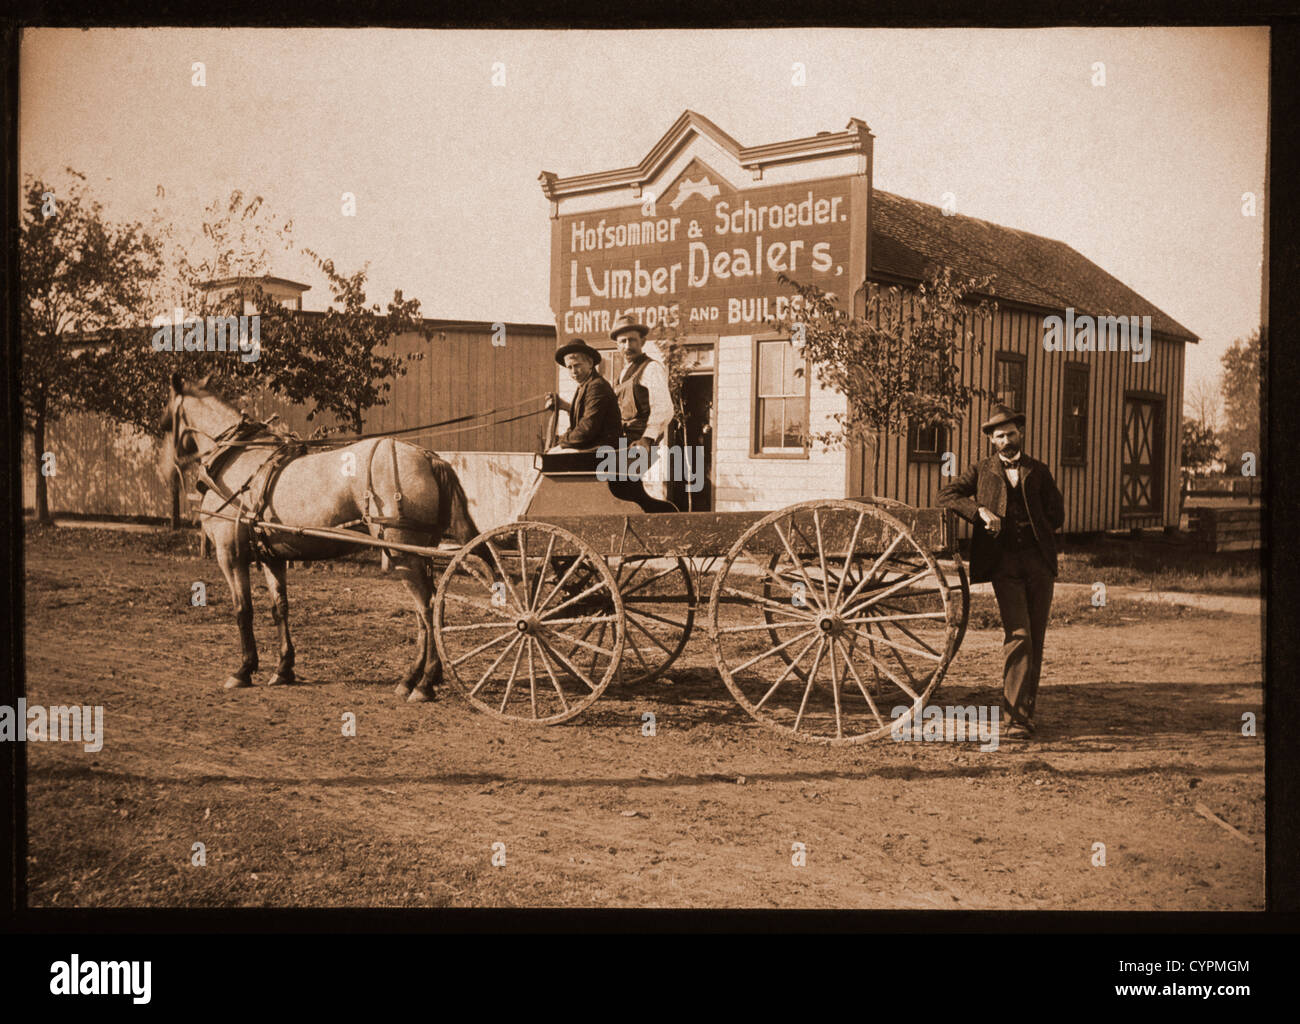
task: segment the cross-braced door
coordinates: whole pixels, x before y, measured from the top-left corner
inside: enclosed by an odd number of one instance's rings
[[[1126,514],[1159,514],[1161,507],[1161,480],[1162,426],[1161,403],[1154,399],[1126,397],[1124,407],[1123,449],[1121,481],[1121,513]]]

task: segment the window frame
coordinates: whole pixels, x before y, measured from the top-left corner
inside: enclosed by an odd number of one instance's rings
[[[787,448],[764,451],[761,443],[762,435],[762,426],[759,389],[761,345],[776,342],[784,342],[794,350],[791,335],[783,333],[769,333],[753,336],[751,351],[751,430],[749,459],[810,459],[810,441],[806,436],[801,448]],[[811,428],[811,368],[804,357],[804,400],[808,428]],[[798,396],[784,396],[787,400]]]
[[[1061,402],[1062,406],[1060,463],[1064,466],[1085,466],[1087,462],[1089,409],[1091,382],[1091,365],[1085,362],[1074,360],[1065,362],[1063,368]],[[1082,410],[1079,416],[1081,426],[1079,439],[1081,452],[1077,455],[1067,453],[1067,442],[1069,438],[1068,425],[1074,417],[1070,412],[1070,378],[1083,379],[1083,395]]]
[[[1021,380],[1018,402],[1009,403],[1016,413],[1025,413],[1026,392],[1028,387],[1027,355],[1012,351],[1000,350],[995,353],[994,366],[993,388],[996,402],[1003,402],[999,388],[1000,378],[1000,363],[1019,364]]]
[[[917,420],[909,417],[906,448],[908,461],[916,463],[938,463],[942,462],[946,453],[951,450],[951,429],[945,425],[939,424],[932,428],[938,432],[936,436],[937,451],[931,452],[918,450],[918,444],[921,428]]]

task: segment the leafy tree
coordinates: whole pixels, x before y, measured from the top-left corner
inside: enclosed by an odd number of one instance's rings
[[[259,292],[258,309],[261,316],[261,351],[257,371],[277,393],[309,407],[309,421],[322,413],[332,414],[341,426],[356,434],[362,431],[365,410],[386,403],[392,380],[405,374],[411,361],[422,358],[423,353],[397,354],[390,345],[401,334],[413,332],[430,341],[434,332],[421,321],[419,299],[405,299],[398,289],[384,312],[377,303],[367,305],[365,286],[368,272],[363,268],[348,276],[337,270],[333,262],[305,249],[329,282],[333,300],[325,314],[301,313],[284,309]]]
[[[1195,419],[1184,419],[1181,450],[1182,466],[1185,477],[1204,475],[1219,458],[1220,443],[1213,428]]]
[[[35,510],[39,522],[51,521],[46,480],[41,469],[48,425],[72,410],[91,408],[116,388],[116,380],[95,371],[78,341],[146,318],[148,292],[161,270],[159,242],[139,223],[112,223],[85,186],[85,176],[69,168],[64,181],[53,184],[28,176],[24,184],[19,245],[22,360],[21,379],[24,422],[32,434],[36,459]]]
[[[923,429],[936,426],[956,427],[973,398],[988,396],[987,390],[964,383],[960,361],[964,351],[979,352],[983,345],[973,330],[975,319],[990,320],[997,305],[986,296],[991,294],[991,277],[961,279],[950,267],[928,267],[925,278],[914,288],[872,289],[862,316],[841,308],[835,295],[812,285],[802,285],[782,274],[779,279],[798,293],[788,316],[773,320],[778,329],[788,332],[810,366],[816,366],[819,385],[845,397],[845,411],[833,415],[834,428],[811,434],[811,439],[831,448],[857,442],[871,448],[875,467],[883,440],[893,433],[906,433],[911,422]]]
[[[1260,333],[1256,328],[1247,339],[1236,339],[1221,360],[1223,368],[1222,386],[1225,426],[1221,432],[1225,459],[1231,473],[1240,472],[1243,452],[1255,452],[1257,467],[1262,468],[1265,454],[1261,451],[1262,434],[1261,405],[1263,385],[1266,375],[1266,352],[1260,344]]]

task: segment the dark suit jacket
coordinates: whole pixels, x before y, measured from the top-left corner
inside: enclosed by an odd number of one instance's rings
[[[622,420],[616,395],[612,386],[596,371],[587,380],[578,386],[572,401],[570,413],[571,428],[556,440],[559,445],[574,448],[593,448],[605,445],[616,447],[622,434]]]
[[[972,583],[989,581],[1000,559],[997,541],[985,528],[977,510],[983,505],[1001,518],[1006,516],[1009,485],[999,457],[995,453],[968,469],[941,489],[938,496],[939,504],[954,511],[974,525],[971,549],[970,575]],[[1046,465],[1022,453],[1020,482],[1038,545],[1053,576],[1058,572],[1055,532],[1064,525],[1064,500]]]

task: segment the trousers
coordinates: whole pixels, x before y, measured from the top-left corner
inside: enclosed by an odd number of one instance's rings
[[[1040,680],[1046,628],[1054,591],[1054,576],[1036,545],[1002,551],[991,580],[1004,630],[1002,712],[1017,720],[1032,719]]]

